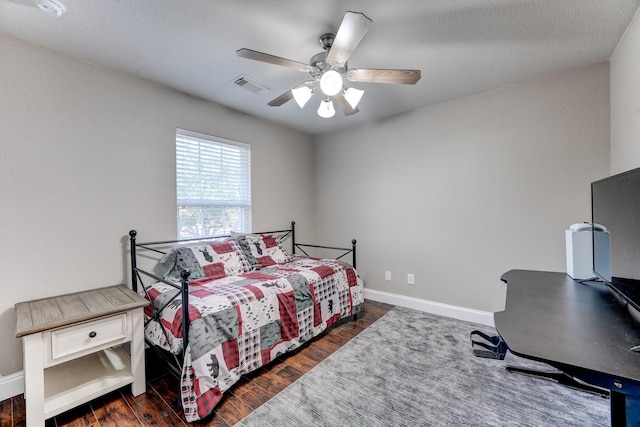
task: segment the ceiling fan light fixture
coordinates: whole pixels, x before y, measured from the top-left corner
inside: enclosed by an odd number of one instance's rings
[[[362,97],[364,93],[364,90],[357,89],[353,88],[347,88],[344,93],[344,96],[347,101],[351,106],[354,110],[356,108]]]
[[[332,117],[335,113],[332,100],[334,96],[340,110],[347,116],[351,116],[359,112],[357,106],[365,91],[346,88],[343,83],[344,77],[351,82],[364,83],[416,84],[421,78],[421,70],[401,69],[371,69],[367,68],[349,69],[348,61],[368,30],[373,21],[362,12],[347,11],[335,34],[328,33],[321,36],[320,41],[323,51],[311,57],[308,64],[245,48],[237,49],[236,56],[308,73],[312,79],[297,86],[298,87],[307,86],[309,89],[294,90],[290,89],[283,94],[269,102],[268,106],[280,106],[294,98],[301,108],[309,101],[309,90],[312,94],[318,85],[324,96],[317,113],[322,117]],[[58,0],[35,0],[39,1],[60,1]]]
[[[303,87],[298,87],[291,90],[293,96],[298,105],[299,105],[302,109],[312,96],[313,92],[308,86],[301,86]]]
[[[338,72],[334,70],[330,70],[325,72],[324,72],[320,79],[320,87],[323,93],[328,96],[334,96],[338,94],[342,89],[343,85],[342,78]]]
[[[319,107],[317,111],[318,115],[323,118],[330,118],[334,116],[335,114],[335,110],[333,104],[333,102],[327,97],[322,100]]]

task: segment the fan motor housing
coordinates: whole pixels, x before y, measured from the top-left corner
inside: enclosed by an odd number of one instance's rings
[[[346,76],[347,67],[346,63],[341,66],[337,66],[333,65],[326,61],[327,55],[327,51],[324,51],[317,54],[312,57],[309,62],[313,68],[310,72],[311,76],[315,78],[315,79],[319,79],[322,75],[325,72],[332,69],[338,72],[342,76]]]

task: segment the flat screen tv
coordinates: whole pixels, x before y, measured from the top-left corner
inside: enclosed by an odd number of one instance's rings
[[[636,320],[640,322],[640,168],[639,168],[591,183],[592,208],[593,264],[594,274],[605,282],[619,302],[628,307],[630,312]],[[598,224],[606,228],[607,232],[597,231]]]

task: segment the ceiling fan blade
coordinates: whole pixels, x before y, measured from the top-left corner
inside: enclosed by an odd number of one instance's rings
[[[306,64],[296,61],[291,60],[249,49],[243,48],[236,51],[237,56],[244,58],[249,59],[260,61],[297,70],[306,72],[310,71],[312,67]]]
[[[289,90],[278,97],[269,102],[268,105],[273,107],[277,107],[282,105],[292,99],[293,99],[293,95],[291,91],[292,90]]]
[[[399,84],[414,84],[421,79],[421,70],[389,69],[350,69],[347,73],[347,79],[354,82],[390,83]]]
[[[278,97],[274,99],[268,103],[269,106],[276,107],[280,106],[293,99],[293,94],[292,90],[289,90]],[[291,89],[297,89],[301,87],[306,86],[312,89],[315,87],[315,81],[306,81]]]
[[[348,11],[345,15],[336,34],[335,38],[327,56],[327,61],[333,64],[340,65],[345,64],[366,33],[369,27],[372,23],[372,20],[362,13]]]
[[[354,109],[345,98],[342,92],[339,92],[338,94],[334,96],[334,98],[341,109],[345,115],[346,116],[350,116],[355,114],[360,111],[357,107]]]

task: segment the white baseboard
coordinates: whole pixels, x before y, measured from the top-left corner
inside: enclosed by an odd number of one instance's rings
[[[4,376],[0,376],[0,401],[2,401],[18,395],[24,393],[24,375],[22,370],[18,372]]]
[[[426,300],[375,290],[365,288],[364,293],[365,299],[369,299],[390,304],[413,309],[437,315],[454,318],[460,320],[476,323],[488,326],[495,327],[493,313],[460,307]]]

